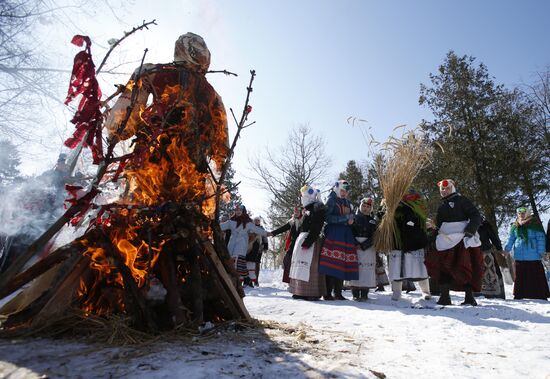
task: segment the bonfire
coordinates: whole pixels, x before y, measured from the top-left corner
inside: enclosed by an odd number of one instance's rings
[[[251,78],[241,120],[237,122],[237,134],[232,145],[228,145],[226,113],[221,99],[206,80],[210,54],[201,37],[188,32],[176,42],[175,63],[139,66],[126,85],[119,86],[117,93],[106,100],[117,99],[115,105],[109,110],[109,101],[102,101],[91,52],[91,41],[86,36],[75,36],[72,42],[85,48],[77,54],[66,104],[80,97],[77,113],[72,121],[76,127],[74,135],[65,142],[71,148],[89,147],[98,170],[96,177],[85,186],[68,186],[70,208],[0,277],[0,299],[30,285],[0,309],[3,332],[39,330],[62,319],[65,325],[68,315],[77,315],[79,319],[123,320],[133,328],[152,333],[167,329],[193,327],[208,321],[250,319],[241,299],[243,293],[228,254],[217,222],[219,202],[224,195],[223,179],[237,140],[251,110],[248,102],[255,73],[251,70]],[[68,222],[87,231],[72,242],[55,250],[25,271],[26,263]],[[114,184],[121,191],[115,201],[101,205],[94,200]],[[133,148],[124,154],[115,155],[117,145],[124,139],[131,139]],[[105,130],[108,134],[106,149],[101,145]]]

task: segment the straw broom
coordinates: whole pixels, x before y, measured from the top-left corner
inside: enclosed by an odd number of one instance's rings
[[[395,221],[395,212],[402,198],[407,192],[416,176],[430,161],[432,154],[432,148],[421,134],[411,131],[403,134],[402,138],[398,139],[392,136],[383,144],[374,144],[381,147],[378,153],[378,158],[375,163],[375,168],[377,172],[381,189],[384,197],[386,210],[374,236],[374,243],[376,251],[387,253],[391,251],[394,243]]]

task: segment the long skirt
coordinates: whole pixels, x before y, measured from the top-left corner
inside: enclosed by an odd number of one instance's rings
[[[359,280],[359,272],[357,256],[357,251],[353,234],[351,229],[348,225],[334,224],[329,224],[325,230],[325,240],[321,252],[319,273],[344,280]]]
[[[235,268],[239,277],[241,280],[248,276],[249,272],[247,267],[247,263],[246,258],[244,255],[239,255],[235,258]]]
[[[498,264],[496,260],[494,252],[491,250],[482,251],[484,263],[485,268],[482,283],[481,294],[487,298],[500,298],[505,299],[505,295],[504,284],[502,274]]]
[[[430,250],[427,255],[425,261],[429,276],[437,282],[441,284],[443,279],[449,279],[452,289],[456,291],[463,291],[466,285],[471,286],[473,292],[480,292],[484,269],[482,253],[479,247],[470,247],[467,250],[461,240],[454,248],[442,251]]]
[[[424,248],[404,253],[400,250],[392,250],[389,255],[389,262],[388,266],[389,270],[389,279],[392,281],[400,281],[404,280],[417,281],[429,278],[424,261],[425,257]]]
[[[292,250],[288,250],[283,258],[283,277],[282,281],[285,283],[289,283],[290,277],[289,279],[289,274],[291,265],[292,257]]]
[[[357,252],[358,258],[359,276],[359,280],[352,280],[347,283],[350,287],[362,289],[373,288],[377,288],[376,279],[376,252],[373,246],[365,250],[358,249]]]
[[[546,300],[550,295],[548,284],[545,275],[544,269],[541,261],[515,261],[515,267],[516,277],[513,291],[514,299],[521,299],[525,298],[530,299],[542,299]]]
[[[296,296],[319,297],[325,294],[326,290],[325,281],[325,277],[319,273],[320,242],[316,241],[313,246],[313,254],[312,256],[309,274],[309,280],[305,281],[289,278],[289,292]],[[293,255],[293,259],[296,259],[296,249],[301,249],[301,242],[297,241]]]
[[[389,280],[386,271],[385,266],[385,259],[384,254],[380,253],[376,253],[376,282],[377,286],[384,286],[389,284]]]

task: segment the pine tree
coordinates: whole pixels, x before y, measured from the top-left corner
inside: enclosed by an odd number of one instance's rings
[[[350,189],[348,197],[355,210],[359,206],[360,200],[366,195],[365,186],[365,178],[361,169],[353,159],[348,162],[345,170],[339,174],[339,180],[347,180],[350,186]]]
[[[232,165],[230,163],[225,177],[224,184],[230,196],[229,202],[221,202],[220,206],[221,214],[225,214],[229,216],[234,210],[237,204],[242,204],[242,199],[238,189],[238,185],[235,181],[235,171]]]
[[[425,121],[422,125],[432,140],[444,149],[434,158],[439,160],[430,174],[437,175],[431,177],[432,185],[436,186],[437,181],[444,178],[453,178],[457,184],[457,189],[477,203],[490,222],[497,226],[497,214],[503,216],[502,207],[507,201],[507,196],[518,188],[510,177],[507,141],[503,137],[503,130],[508,127],[510,120],[500,106],[509,93],[502,85],[496,85],[483,64],[475,65],[475,58],[467,56],[459,57],[452,50],[447,55],[437,74],[430,74],[431,86],[421,85],[419,104],[427,106],[433,113],[435,119],[430,122]]]

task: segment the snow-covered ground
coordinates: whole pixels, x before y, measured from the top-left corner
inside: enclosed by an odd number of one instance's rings
[[[389,291],[372,293],[366,304],[351,301],[311,302],[293,300],[280,281],[281,271],[263,271],[260,277],[262,281],[260,288],[247,289],[246,305],[253,317],[261,321],[259,328],[233,323],[207,335],[177,340],[166,339],[133,347],[108,347],[82,342],[43,339],[0,341],[0,377],[18,378],[35,377],[62,377],[103,378],[117,377],[148,378],[331,378],[415,378],[419,377],[444,378],[550,378],[550,302],[478,299],[479,307],[450,306],[438,310],[434,301],[421,301],[419,292],[404,294],[402,301],[391,301]],[[463,299],[460,293],[451,297],[456,305]]]

